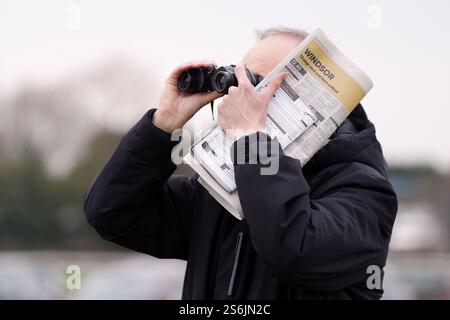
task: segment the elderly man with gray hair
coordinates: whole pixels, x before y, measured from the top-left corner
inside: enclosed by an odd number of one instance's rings
[[[171,140],[171,133],[180,128],[201,108],[221,95],[216,92],[186,94],[177,89],[177,79],[182,72],[191,68],[209,66],[213,61],[195,61],[178,66],[166,80],[158,108],[149,110],[139,122],[124,136],[116,150],[94,182],[86,196],[85,209],[88,220],[103,238],[131,249],[160,258],[186,259],[187,266],[182,297],[186,299],[378,299],[383,295],[382,280],[391,233],[397,210],[397,198],[388,179],[388,169],[372,123],[368,119],[362,106],[358,105],[321,150],[302,168],[298,160],[284,155],[281,149],[278,155],[279,171],[272,175],[260,175],[261,163],[235,163],[234,168],[237,188],[245,217],[242,221],[235,219],[199,184],[197,174],[190,177],[173,175],[176,167],[171,160],[171,150],[178,143]],[[239,85],[231,88],[218,108],[219,122],[223,129],[239,129],[251,133],[238,137],[236,143],[254,134],[270,144],[271,138],[263,132],[269,101],[286,75],[279,73],[261,93],[246,83],[245,67],[263,78],[308,35],[304,31],[286,28],[272,28],[259,33],[257,44],[250,49],[235,70]]]

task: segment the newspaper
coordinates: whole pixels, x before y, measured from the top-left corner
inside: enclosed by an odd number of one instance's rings
[[[320,29],[317,29],[303,41],[260,83],[256,86],[256,90],[261,90],[266,87],[274,75],[284,71],[288,73],[281,86],[275,93],[269,105],[266,123],[266,129],[272,137],[276,136],[285,154],[298,159],[303,167],[320,148],[327,143],[329,138],[373,86],[369,77],[344,56],[331,42]],[[220,204],[233,215],[239,219],[244,217],[235,183],[233,163],[230,154],[230,149],[233,142],[217,124],[199,136],[183,160],[199,174],[199,181]]]

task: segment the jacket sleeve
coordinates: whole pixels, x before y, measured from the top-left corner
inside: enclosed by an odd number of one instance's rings
[[[367,266],[377,261],[377,257],[386,253],[397,208],[396,197],[388,180],[375,170],[360,163],[351,163],[339,164],[339,168],[328,168],[320,174],[320,194],[312,197],[298,160],[284,155],[279,145],[277,154],[268,154],[279,163],[278,173],[271,175],[262,175],[260,170],[263,165],[257,160],[256,164],[248,164],[249,160],[258,156],[259,148],[247,144],[246,158],[238,164],[235,156],[235,174],[237,187],[245,218],[248,224],[253,245],[258,253],[279,278],[308,289],[327,292],[342,289],[354,283],[361,274],[365,274]]]
[[[176,167],[171,160],[170,154],[173,147],[177,142],[170,139],[170,135],[153,125],[151,118],[156,109],[152,109],[124,136],[114,153],[93,183],[85,198],[85,212],[89,222],[103,238],[134,250],[152,255],[159,258],[170,258],[187,259],[188,245],[191,224],[195,182],[194,178],[171,176]]]

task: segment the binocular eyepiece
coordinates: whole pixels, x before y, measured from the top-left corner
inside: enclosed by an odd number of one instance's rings
[[[226,94],[231,86],[238,86],[238,81],[234,73],[235,65],[225,66],[217,68],[212,65],[211,66],[199,68],[195,68],[184,71],[179,77],[177,82],[179,90],[185,92],[206,92],[215,91]],[[262,79],[262,77],[254,74],[246,68],[246,72],[249,80],[255,87]]]

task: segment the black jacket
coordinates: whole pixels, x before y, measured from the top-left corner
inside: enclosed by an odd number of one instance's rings
[[[236,182],[246,220],[239,221],[225,211],[198,182],[196,175],[189,177],[172,175],[176,167],[171,161],[170,152],[176,142],[172,142],[169,135],[152,124],[151,117],[155,109],[150,110],[124,137],[111,158],[94,182],[86,197],[85,210],[88,220],[103,238],[134,250],[160,258],[172,258],[188,260],[182,297],[186,299],[368,299],[380,298],[384,291],[367,287],[368,267],[372,265],[383,267],[386,261],[391,233],[397,210],[397,198],[388,179],[388,170],[372,123],[368,120],[362,107],[358,106],[322,149],[302,169],[298,160],[279,153],[279,172],[275,175],[260,175],[259,164],[235,164]]]

